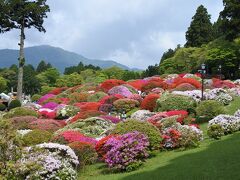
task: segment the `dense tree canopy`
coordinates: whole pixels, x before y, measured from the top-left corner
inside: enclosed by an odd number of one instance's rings
[[[206,8],[202,5],[198,7],[195,15],[193,16],[191,24],[186,33],[186,39],[187,41],[185,45],[187,47],[199,47],[204,44],[206,44],[212,40],[213,40],[213,29],[212,24],[210,20],[210,16],[208,13]]]

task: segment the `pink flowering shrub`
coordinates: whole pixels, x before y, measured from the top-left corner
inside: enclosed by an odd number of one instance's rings
[[[132,91],[131,93],[130,90],[126,87],[122,85],[118,86],[116,86],[112,88],[108,91],[108,94],[111,95],[119,94],[123,96],[128,98],[129,97],[132,95]]]
[[[59,104],[58,104],[54,102],[49,102],[45,104],[41,107],[44,108],[51,109],[52,110],[56,108]]]
[[[56,96],[53,94],[47,94],[43,96],[38,100],[37,104],[38,103],[39,104],[43,104],[43,102],[51,98],[54,98]]]
[[[100,118],[102,118],[106,120],[108,120],[115,124],[119,123],[120,121],[121,123],[121,119],[118,118],[113,116],[107,115],[103,116],[100,116]]]
[[[131,171],[137,169],[149,155],[147,150],[149,145],[148,137],[143,134],[136,131],[134,132],[128,133],[120,136],[117,138],[111,137],[113,138],[108,139],[104,146],[105,148],[110,150],[106,153],[105,161],[108,165],[109,168],[111,168],[122,171]]]

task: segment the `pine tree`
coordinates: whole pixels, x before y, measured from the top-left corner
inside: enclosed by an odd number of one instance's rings
[[[185,47],[200,47],[200,46],[209,42],[213,39],[213,28],[210,19],[211,18],[207,11],[207,9],[202,5],[200,5],[197,9],[196,14],[193,16],[192,21],[188,30],[186,33],[186,37],[187,43],[186,41]]]
[[[20,101],[22,97],[23,81],[23,69],[25,62],[24,51],[25,29],[33,27],[37,29],[37,30],[41,32],[45,32],[45,28],[43,26],[44,18],[48,17],[47,16],[46,13],[50,11],[49,7],[50,6],[46,5],[46,0],[37,0],[33,1],[27,0],[0,0],[0,33],[4,33],[13,29],[19,29],[20,31],[20,40],[19,47],[20,45],[19,57],[18,62],[19,60],[18,78],[17,93],[17,97]]]
[[[50,68],[52,68],[52,65],[50,63],[46,63],[43,59],[38,65],[36,71],[38,73],[44,72],[45,71]]]
[[[221,27],[226,35],[226,37],[228,40],[232,40],[235,38],[240,36],[240,0],[223,0],[224,9],[220,14],[220,18],[221,18],[223,22]]]

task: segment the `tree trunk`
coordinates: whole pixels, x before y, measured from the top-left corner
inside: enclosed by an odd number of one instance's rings
[[[24,55],[24,41],[25,37],[24,30],[24,25],[22,25],[21,28],[20,40],[19,47],[20,45],[19,58],[19,64],[18,77],[17,94],[17,99],[21,101],[22,102],[23,80],[23,69],[25,60]]]

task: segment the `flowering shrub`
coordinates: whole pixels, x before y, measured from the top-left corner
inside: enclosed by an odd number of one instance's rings
[[[52,143],[46,143],[35,146],[37,148],[32,147],[25,149],[25,153],[24,153],[22,158],[16,163],[16,171],[18,175],[17,177],[21,177],[24,179],[66,179],[73,180],[77,178],[77,174],[75,170],[79,163],[78,159],[74,152],[70,147],[63,145]]]
[[[56,120],[48,119],[37,119],[39,120],[30,123],[29,125],[30,129],[37,129],[44,130],[52,132],[57,131],[57,130],[62,128],[64,125],[60,122]]]
[[[172,94],[174,94],[186,96],[190,97],[196,101],[196,102],[200,102],[202,97],[202,94],[200,90],[194,90],[190,91],[173,91]]]
[[[142,87],[141,91],[148,93],[149,92],[153,89],[157,88],[161,88],[166,89],[168,88],[168,85],[162,80],[158,80],[160,81],[147,81],[147,83]]]
[[[55,110],[41,108],[41,110],[40,108],[38,112],[39,114],[39,115],[41,118],[54,119],[56,118],[56,114]]]
[[[207,130],[207,133],[210,138],[219,139],[224,135],[224,130],[221,125],[217,124],[212,124],[214,125],[209,126]]]
[[[128,84],[137,89],[137,90],[141,90],[143,86],[146,86],[144,85],[148,82],[147,81],[142,79],[140,79],[136,80],[128,81],[127,84]]]
[[[58,104],[54,102],[49,102],[45,104],[41,107],[44,108],[53,110],[58,107],[59,104]]]
[[[111,104],[101,104],[99,108],[99,112],[100,111],[107,113],[111,112],[113,108],[113,105]]]
[[[126,87],[122,85],[118,86],[116,86],[112,88],[108,91],[108,94],[111,95],[119,94],[123,96],[128,98],[129,97],[132,95],[132,92]]]
[[[157,105],[156,107],[157,111],[164,112],[162,111],[179,110],[185,110],[189,112],[193,112],[195,108],[196,104],[194,100],[191,98],[186,96],[174,94],[170,94],[166,93],[167,94],[163,94],[157,101]]]
[[[153,116],[154,115],[156,114],[152,112],[151,112],[148,110],[139,110],[135,112],[131,115],[132,120],[133,119],[134,119],[142,121],[146,121],[148,118]]]
[[[160,95],[156,94],[150,94],[146,96],[143,100],[141,104],[141,109],[145,109],[151,111],[153,111],[154,110],[156,106],[156,102],[159,97],[160,99]]]
[[[224,132],[224,134],[227,134],[232,133],[236,131],[240,130],[240,118],[238,117],[227,115],[220,115],[216,117],[209,121],[208,126],[208,130],[212,125],[216,125],[216,124],[221,126]]]
[[[174,91],[191,91],[196,89],[196,87],[188,83],[184,83],[177,85],[174,89]]]
[[[43,96],[39,99],[37,103],[40,104],[44,104],[42,103],[50,98],[52,98],[56,96],[53,94],[47,94]]]
[[[97,102],[101,99],[106,96],[108,96],[106,93],[102,92],[97,92],[93,94],[88,97],[87,100],[89,102]]]
[[[166,115],[169,116],[176,116],[177,115],[178,116],[177,121],[178,122],[181,124],[183,124],[184,119],[188,116],[188,112],[183,110],[172,110],[174,111],[170,111],[166,112]]]
[[[95,139],[85,136],[79,132],[77,131],[71,130],[67,130],[63,132],[53,138],[53,142],[56,142],[62,144],[68,144],[73,142],[77,142],[88,143],[94,145],[95,145],[97,141]]]
[[[156,127],[151,124],[147,122],[142,122],[137,120],[131,119],[126,120],[128,121],[118,123],[112,132],[112,134],[117,134],[117,135],[121,134],[125,134],[131,132],[136,131],[140,132],[144,134],[148,137],[150,145],[149,148],[152,150],[157,149],[160,147],[160,143],[162,139],[159,131]]]
[[[115,124],[120,123],[118,122],[122,122],[120,121],[122,120],[114,116],[108,115],[104,115],[106,116],[100,116],[100,118],[102,118],[106,120],[110,121]]]
[[[70,100],[70,104],[72,104],[82,102],[87,102],[87,100],[89,96],[90,95],[86,92],[83,92],[79,93],[75,92],[69,95]]]
[[[136,131],[121,136],[118,138],[112,138],[108,139],[104,146],[107,147],[112,147],[106,154],[105,162],[107,163],[109,168],[111,168],[119,170],[130,171],[134,170],[139,167],[142,163],[144,159],[148,157],[147,147],[149,146],[148,138],[143,134]]]
[[[180,141],[181,133],[177,130],[173,128],[170,128],[166,130],[162,137],[163,137],[162,147],[167,148],[165,149],[172,148],[170,149],[176,148],[180,146]]]
[[[49,92],[48,93],[48,94],[52,94],[57,95],[61,93],[67,89],[67,87],[60,87],[62,88],[57,88],[53,89]]]
[[[236,111],[234,115],[236,117],[240,118],[240,109]]]
[[[105,137],[104,137],[97,142],[95,148],[97,152],[99,157],[103,160],[105,159],[106,152],[107,153],[110,149],[112,147],[106,146],[105,145],[106,143],[109,139],[114,137],[117,138],[117,136],[115,135],[109,135]]]
[[[236,85],[232,82],[227,80],[222,80],[214,78],[212,79],[213,81],[213,86],[216,88],[234,88],[235,86]]]
[[[207,101],[202,101],[198,106],[196,109],[196,111],[197,117],[199,122],[206,122],[220,114],[223,114],[225,111],[224,106],[220,103],[216,101],[212,100],[205,100]]]
[[[29,124],[35,121],[37,121],[37,118],[34,116],[24,116],[22,117],[14,117],[10,119],[14,128],[17,129],[29,129]]]
[[[213,90],[208,91],[203,95],[205,95],[205,99],[208,100],[216,100],[220,102],[225,105],[229,104],[233,99],[227,92],[227,91],[221,88],[217,88],[215,89],[211,89]]]
[[[124,111],[128,112],[136,107],[140,106],[139,105],[139,102],[135,100],[131,99],[124,98],[126,99],[120,99],[115,101],[113,104],[117,111],[126,110]]]
[[[68,145],[75,153],[78,158],[78,159],[80,163],[80,167],[82,167],[88,164],[92,164],[97,161],[97,158],[98,156],[94,147],[92,144],[84,142],[73,142]]]
[[[111,79],[104,81],[100,86],[100,88],[104,90],[106,92],[107,92],[112,88],[116,86],[123,85],[121,84],[126,84],[126,82],[121,80],[115,79]]]
[[[191,84],[193,86],[197,89],[200,89],[201,88],[201,84],[198,80],[191,78],[182,78],[178,77],[180,78],[175,78],[172,85],[172,88],[175,88],[179,85],[185,83]]]
[[[159,128],[161,127],[160,122],[163,118],[167,118],[168,117],[166,113],[167,112],[161,112],[159,113],[158,113],[148,118],[147,121],[152,124]]]
[[[62,132],[67,130],[71,130],[78,131],[86,136],[93,137],[98,137],[103,135],[112,128],[114,124],[110,121],[103,119],[99,117],[93,117],[83,120],[79,120],[73,123],[66,126],[57,132],[56,134],[58,134]]]
[[[67,105],[65,106],[61,106],[57,109],[57,113],[56,114],[58,119],[66,119],[73,116],[77,114],[80,110],[79,108],[74,106]]]
[[[110,96],[106,96],[102,98],[99,102],[99,103],[104,104],[113,104],[116,100],[124,98],[122,95],[117,94]]]
[[[79,103],[73,104],[78,107],[79,107],[81,111],[98,111],[99,108],[101,104],[97,102],[88,102],[84,103]]]
[[[82,111],[80,112],[72,118],[70,119],[70,123],[72,123],[78,120],[85,119],[92,117],[96,117],[102,115],[106,115],[106,113],[98,111]]]

